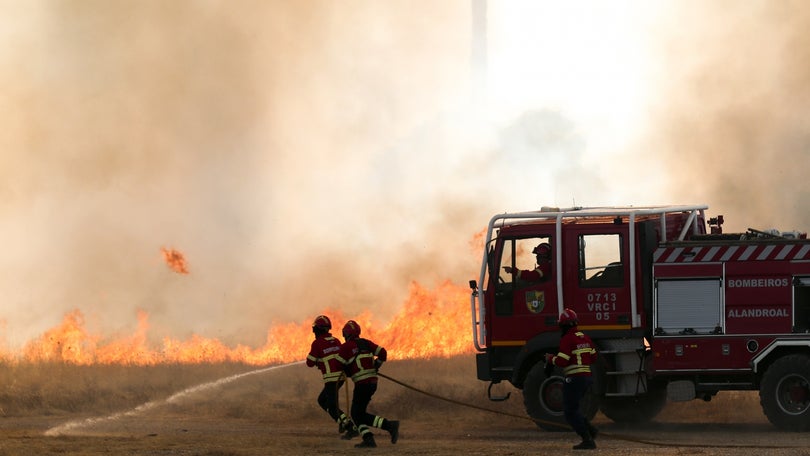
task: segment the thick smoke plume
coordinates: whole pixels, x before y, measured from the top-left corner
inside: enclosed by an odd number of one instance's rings
[[[183,338],[195,332],[229,342],[260,344],[273,322],[304,322],[325,308],[340,309],[347,317],[367,311],[384,320],[395,316],[414,280],[430,288],[448,279],[462,285],[478,272],[479,246],[470,243],[493,213],[574,204],[708,203],[732,221],[788,229],[810,226],[803,203],[810,192],[802,174],[807,160],[808,9],[803,2],[673,2],[651,13],[645,2],[617,4],[649,26],[636,40],[651,49],[648,113],[634,141],[600,151],[601,143],[575,115],[558,106],[530,103],[511,116],[493,120],[492,98],[475,93],[483,79],[495,94],[497,79],[471,75],[473,69],[498,73],[498,38],[518,26],[495,25],[507,4],[490,3],[486,16],[493,24],[487,35],[473,36],[473,2],[393,1],[172,1],[113,2],[92,0],[77,2],[8,2],[0,6],[0,79],[4,91],[0,107],[0,232],[5,243],[0,262],[0,288],[3,292],[0,339],[15,346],[57,324],[71,309],[81,309],[92,332],[132,332],[139,308],[149,314],[150,334]],[[537,44],[559,49],[599,25],[610,35],[623,29],[587,8],[554,9],[552,2],[532,5],[548,23],[567,24],[570,35]],[[540,64],[548,80],[565,81],[568,69],[529,44],[523,51],[526,63]],[[166,268],[160,249],[166,245],[182,253],[190,274],[177,274]],[[605,48],[565,62],[600,61],[593,82],[610,70]],[[471,52],[484,36],[491,42],[489,52]],[[488,65],[470,65],[472,55],[488,55]]]
[[[672,185],[668,193],[682,199],[709,203],[715,214],[724,212],[730,229],[743,230],[749,228],[809,231],[810,217],[807,202],[810,197],[810,181],[806,177],[810,156],[810,115],[807,108],[810,97],[810,51],[806,44],[810,39],[810,5],[801,1],[714,2],[681,2],[668,19],[679,28],[666,28],[661,35],[658,50],[662,63],[661,96],[656,106],[655,125],[649,145],[650,155],[660,157],[660,166],[649,170],[671,176]]]
[[[183,337],[194,332],[238,342],[263,342],[267,328],[275,321],[303,321],[326,308],[341,308],[348,316],[369,308],[379,318],[390,318],[407,296],[410,281],[464,280],[468,276],[469,240],[482,221],[466,212],[473,199],[454,201],[459,195],[445,187],[450,176],[432,137],[444,106],[468,94],[469,35],[467,6],[426,3],[418,11],[408,2],[123,2],[86,1],[4,5],[0,78],[4,88],[0,165],[0,228],[6,246],[0,264],[5,338],[17,344],[55,325],[70,309],[80,308],[93,332],[132,331],[138,309],[148,311],[153,334]],[[164,266],[161,247],[170,246],[185,256],[191,274],[177,275]]]

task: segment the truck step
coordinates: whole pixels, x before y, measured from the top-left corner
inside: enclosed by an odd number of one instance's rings
[[[605,393],[604,396],[607,397],[633,397],[638,395],[639,394],[631,393]]]
[[[716,383],[706,382],[701,382],[696,385],[702,389],[709,389],[730,390],[734,391],[741,390],[757,390],[758,388],[754,386],[754,384],[750,382],[740,382],[736,383],[728,382],[720,382]]]
[[[632,375],[639,375],[644,373],[644,371],[632,370],[628,370],[630,371],[616,371],[606,372],[606,375],[611,376]]]
[[[644,348],[640,348],[638,349],[631,349],[609,350],[599,350],[600,355],[601,354],[619,354],[632,353],[636,354],[640,352],[644,353],[645,349]]]

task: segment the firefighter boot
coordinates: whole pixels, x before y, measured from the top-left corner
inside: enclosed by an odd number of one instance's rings
[[[390,434],[392,444],[396,444],[398,439],[399,431],[399,420],[388,420],[388,431]]]
[[[355,445],[356,448],[376,448],[376,445],[373,434],[370,432],[366,432],[368,433],[363,434],[363,441]]]
[[[345,426],[346,430],[345,434],[341,435],[341,439],[346,440],[350,440],[360,435],[358,430],[352,421],[348,421]]]
[[[595,443],[590,433],[587,429],[579,435],[582,439],[582,442],[578,444],[573,446],[573,450],[591,450],[596,448]]]

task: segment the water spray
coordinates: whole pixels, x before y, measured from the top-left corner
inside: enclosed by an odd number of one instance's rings
[[[99,423],[117,420],[122,418],[135,416],[139,414],[156,408],[163,405],[174,403],[192,394],[202,391],[212,389],[250,375],[260,374],[269,371],[303,363],[304,361],[296,362],[266,367],[247,372],[229,376],[213,381],[187,388],[165,399],[146,402],[128,411],[115,413],[107,416],[101,417],[88,418],[80,420],[69,421],[63,424],[50,428],[44,432],[44,436],[56,436],[68,434],[71,431],[92,426]]]

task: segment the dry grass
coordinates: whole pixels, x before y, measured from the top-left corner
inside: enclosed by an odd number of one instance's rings
[[[62,414],[102,414],[136,406],[155,399],[166,397],[185,388],[236,373],[253,369],[249,366],[231,365],[168,365],[148,367],[108,366],[79,366],[63,364],[29,364],[23,363],[0,366],[0,406],[3,416],[32,416]]]
[[[148,367],[108,366],[78,366],[62,364],[22,364],[0,366],[0,404],[2,416],[11,417],[70,414],[106,414],[128,409],[150,401],[165,399],[183,389],[237,374],[253,371],[258,367],[232,364],[202,365],[164,365]],[[322,386],[317,371],[299,364],[261,374],[248,376],[238,380],[239,388],[219,387],[216,393],[204,398],[189,398],[169,407],[189,409],[195,413],[217,416],[257,419],[267,415],[267,410],[294,409],[305,417],[323,414],[314,401]],[[416,387],[461,402],[480,403],[487,384],[475,380],[474,362],[468,356],[436,360],[409,360],[387,363],[382,372]],[[431,398],[382,379],[372,405],[383,410],[396,410],[398,416],[408,418],[425,413],[446,411],[459,406]],[[340,399],[345,403],[345,392],[341,391]]]
[[[351,443],[337,439],[336,426],[315,403],[322,385],[317,371],[298,364],[246,376],[228,383],[187,394],[175,395],[187,388],[257,369],[242,365],[181,365],[145,367],[105,366],[75,366],[57,364],[51,365],[0,365],[0,456],[23,454],[97,455],[102,454],[227,456],[269,454],[357,454]],[[513,391],[511,400],[493,403],[486,399],[486,383],[477,381],[473,356],[461,356],[448,359],[394,361],[385,364],[382,372],[409,385],[455,401],[495,410],[501,414],[466,407],[415,392],[383,378],[369,409],[372,413],[403,421],[401,442],[392,446],[378,430],[378,454],[423,455],[427,454],[520,455],[570,448],[576,437],[571,434],[542,432],[525,416],[520,392],[503,385],[498,392]],[[764,439],[774,445],[808,446],[810,438],[776,431],[763,416],[756,393],[721,393],[711,402],[670,403],[654,423],[644,426],[619,426],[598,415],[596,421],[606,435],[600,441],[600,454],[796,454],[796,450],[747,448]],[[674,442],[709,443],[709,447],[657,447],[611,437],[612,435]],[[69,423],[80,423],[60,437],[44,437],[44,430]],[[713,442],[743,444],[743,448],[712,447]],[[155,406],[145,410],[135,408],[150,402]],[[346,397],[341,390],[340,403],[345,406]]]
[[[0,406],[3,416],[10,417],[73,414],[107,414],[132,408],[147,402],[164,399],[187,388],[233,375],[253,371],[256,367],[236,364],[196,365],[163,365],[148,367],[106,366],[78,366],[62,364],[22,364],[0,366]],[[237,380],[239,387],[221,387],[207,397],[192,397],[168,407],[187,409],[199,414],[237,418],[260,419],[267,415],[267,410],[293,410],[304,417],[318,416],[323,413],[314,402],[322,386],[315,369],[308,369],[301,364],[287,367]],[[513,392],[510,401],[499,403],[486,400],[486,383],[475,380],[475,361],[470,357],[460,356],[447,359],[398,361],[386,364],[381,372],[416,388],[456,401],[524,416],[521,392],[505,384],[498,387],[501,392]],[[759,407],[758,392],[725,392],[718,395],[711,402],[695,401],[684,403],[670,403],[657,420],[668,422],[688,422],[707,419],[724,422],[762,423],[766,421]],[[389,410],[403,419],[458,410],[457,403],[439,400],[382,379],[371,406],[384,411]],[[478,413],[474,408],[468,408],[464,413]],[[345,392],[341,391],[340,400],[345,403]]]

